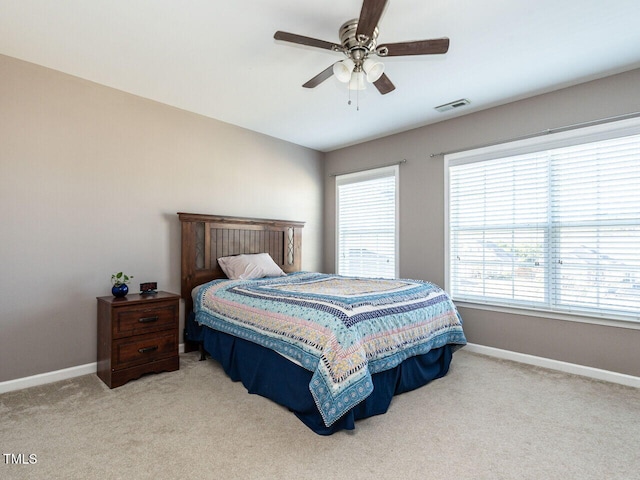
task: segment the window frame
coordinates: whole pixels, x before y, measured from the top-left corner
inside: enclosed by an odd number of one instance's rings
[[[380,178],[394,176],[395,197],[394,218],[394,278],[399,278],[399,180],[400,164],[388,165],[390,166],[379,167],[343,174],[335,175],[335,223],[336,227],[335,232],[335,263],[334,267],[336,272],[340,273],[340,209],[339,188],[340,184],[357,183]]]
[[[445,252],[444,267],[445,289],[452,293],[452,267],[450,259],[451,252],[450,237],[450,167],[459,165],[479,162],[558,148],[566,147],[627,136],[640,134],[640,118],[634,118],[625,120],[604,123],[587,127],[569,129],[556,133],[542,135],[444,155],[444,211],[445,223],[444,236]],[[490,298],[484,301],[458,300],[452,297],[458,306],[523,315],[532,316],[635,329],[640,329],[640,321],[629,317],[581,311],[559,311],[554,309],[520,305],[516,303],[510,304],[492,302]]]

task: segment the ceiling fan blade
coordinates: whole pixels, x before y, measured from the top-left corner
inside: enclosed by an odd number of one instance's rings
[[[382,95],[389,93],[396,88],[384,72],[381,77],[376,81],[374,83],[375,86]]]
[[[305,83],[302,87],[309,88],[314,88],[329,78],[333,75],[333,64]]]
[[[297,44],[331,50],[335,50],[336,49],[341,50],[341,46],[334,43],[309,37],[304,36],[281,31],[277,31],[274,35],[275,39]]]
[[[440,38],[438,39],[393,43],[381,45],[377,46],[376,53],[380,56],[395,56],[416,55],[439,54],[443,54],[447,52],[449,47],[449,38]]]
[[[387,0],[363,0],[361,11],[356,32],[356,38],[363,35],[370,39],[381,17],[387,2]]]

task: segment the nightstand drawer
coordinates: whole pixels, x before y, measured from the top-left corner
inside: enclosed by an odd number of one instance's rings
[[[178,351],[177,336],[174,330],[153,334],[143,335],[115,341],[113,347],[113,358],[112,369],[116,370],[140,364],[145,364],[168,356],[177,355]]]
[[[113,334],[114,338],[136,335],[175,327],[177,324],[178,314],[176,302],[157,302],[152,305],[141,305],[135,308],[128,307],[116,308],[115,311],[113,326],[114,329]]]

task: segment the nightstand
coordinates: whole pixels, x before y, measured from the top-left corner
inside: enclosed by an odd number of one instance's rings
[[[178,341],[179,295],[166,292],[158,292],[154,294],[130,294],[122,298],[116,298],[112,296],[97,297],[98,311],[97,375],[112,389],[144,374],[179,370]]]

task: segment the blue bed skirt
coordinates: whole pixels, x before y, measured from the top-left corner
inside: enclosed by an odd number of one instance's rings
[[[301,421],[317,434],[328,435],[344,429],[353,430],[357,420],[386,413],[394,396],[418,388],[433,380],[444,376],[448,371],[452,356],[452,348],[448,345],[432,350],[425,354],[407,359],[397,367],[372,375],[374,387],[372,394],[328,427],[324,423],[309,389],[312,373],[306,370],[271,350],[243,339],[205,327],[198,327],[192,324],[187,329],[189,339],[201,342],[209,355],[220,363],[227,375],[234,381],[241,381],[249,393],[257,394],[270,399],[292,411]]]

